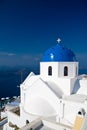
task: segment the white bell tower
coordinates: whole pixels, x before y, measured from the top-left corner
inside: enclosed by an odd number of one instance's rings
[[[62,83],[62,87],[61,88],[65,94],[69,94],[68,95],[72,93],[73,88],[74,84],[75,81],[77,76],[78,76],[78,62],[76,60],[75,55],[71,50],[66,48],[66,47],[61,44],[60,45],[60,41],[62,40],[58,39],[58,43],[57,45],[50,48],[46,51],[41,62],[40,63],[40,74],[46,82],[50,80],[51,81],[55,82],[58,86],[61,86]],[[65,87],[65,85],[66,83],[67,84],[66,86],[68,87]]]

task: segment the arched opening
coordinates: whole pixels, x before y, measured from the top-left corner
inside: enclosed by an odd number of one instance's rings
[[[52,75],[52,67],[50,65],[48,68],[48,75]]]
[[[26,120],[26,124],[29,124],[29,120]]]
[[[68,67],[66,65],[64,68],[64,76],[68,76]]]

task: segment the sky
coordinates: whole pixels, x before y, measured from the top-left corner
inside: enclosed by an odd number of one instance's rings
[[[41,61],[41,59],[45,51],[52,46],[56,45],[58,40],[56,39],[61,38],[63,44],[67,47],[71,49],[76,55],[77,59],[80,63],[80,68],[87,68],[87,1],[85,0],[0,0],[0,66],[28,66],[39,65],[39,61]]]

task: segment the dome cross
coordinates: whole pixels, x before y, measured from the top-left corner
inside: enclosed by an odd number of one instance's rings
[[[60,43],[61,41],[60,37],[59,39],[58,37],[57,42]]]

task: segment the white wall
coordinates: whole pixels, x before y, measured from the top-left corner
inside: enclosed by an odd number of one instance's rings
[[[78,89],[77,94],[80,94],[87,95],[87,78],[81,78],[83,79],[79,80],[80,86],[79,91]]]
[[[21,121],[22,119],[25,123],[26,125],[26,121],[27,119],[30,123],[31,122],[39,117],[36,115],[30,114],[30,113],[25,111],[24,106],[23,107],[21,103],[20,105],[20,109],[21,115],[20,114]]]
[[[17,115],[9,111],[7,112],[8,116],[8,122],[10,122],[14,124],[15,126],[15,124],[19,127],[25,126],[24,125],[24,121],[23,123],[20,119],[20,116]]]
[[[40,75],[43,76],[48,77],[48,67],[51,66],[52,66],[52,76],[57,77],[58,77],[58,62],[40,62]]]
[[[68,67],[68,77],[76,77],[78,75],[78,71],[77,71],[78,70],[78,62],[59,62],[59,77],[64,77],[64,68],[66,66]],[[77,71],[77,72],[76,71]],[[65,77],[66,77],[66,76]]]
[[[67,78],[61,77],[63,78],[53,77],[42,77],[45,83],[46,82],[50,87],[51,89],[52,87],[52,90],[56,91],[57,94],[60,95],[60,97],[64,94],[68,95],[72,94],[73,89],[75,82],[77,79],[78,78],[71,78],[65,77]],[[60,94],[58,94],[58,93],[59,93]]]
[[[52,77],[70,77],[74,77],[78,76],[78,62],[40,62],[40,75],[44,77],[49,77],[47,76],[51,77],[51,76],[48,75],[48,67],[51,66],[52,68]],[[68,68],[68,76],[64,76],[64,67],[67,66]]]
[[[63,101],[64,105],[64,119],[68,121],[66,122],[69,123],[74,124],[75,119],[78,112],[82,107],[83,109],[83,105],[85,104],[71,101]],[[61,119],[61,121],[62,121],[62,120]],[[67,125],[68,125],[69,124],[67,124]]]
[[[32,105],[36,104],[36,101],[37,101],[39,105],[39,101],[40,101],[40,103],[42,98],[42,103],[44,106],[43,101],[49,102],[48,103],[48,105],[54,109],[56,113],[58,110],[59,98],[54,94],[55,93],[50,90],[50,89],[42,80],[38,79],[38,81],[33,84],[28,90],[27,88],[26,95],[25,94],[26,98],[25,102],[24,107],[26,111],[32,113],[32,114],[37,113],[38,114],[42,113],[42,110],[43,112],[45,108],[44,108],[38,112],[38,110],[42,107],[38,105],[37,108],[38,107],[39,107],[37,110],[36,105],[35,107],[34,105],[32,109],[31,110]],[[46,116],[44,112],[43,115],[44,116]],[[51,115],[54,113],[49,114]],[[36,98],[37,100],[34,99]]]

